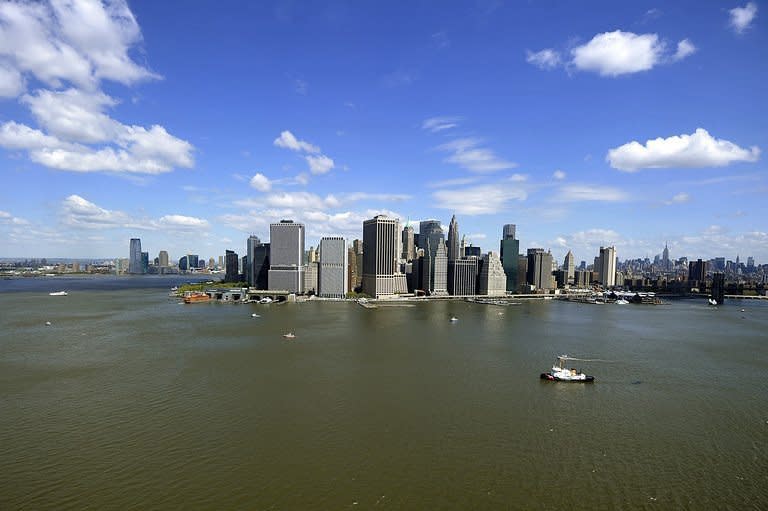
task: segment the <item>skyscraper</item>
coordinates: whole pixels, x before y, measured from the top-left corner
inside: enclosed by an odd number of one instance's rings
[[[420,222],[419,234],[416,241],[417,246],[426,250],[428,242],[432,249],[433,253],[438,245],[438,241],[444,244],[445,238],[440,222],[437,220],[426,220]]]
[[[448,294],[462,296],[477,294],[478,259],[474,257],[463,259],[458,259],[448,262],[450,270],[449,272],[450,276]]]
[[[454,214],[450,222],[447,240],[447,251],[448,261],[454,261],[460,258],[462,255],[459,250],[460,242],[458,228],[458,224]]]
[[[133,274],[140,274],[144,273],[142,270],[142,259],[141,240],[137,238],[130,239],[129,252],[129,266],[128,273]]]
[[[257,236],[251,235],[247,241],[247,261],[246,278],[249,286],[265,291],[268,287],[268,276],[270,260],[269,255],[270,244],[261,242]]]
[[[669,257],[669,250],[666,242],[662,254],[662,266],[664,271],[668,271],[671,270],[671,263]]]
[[[323,297],[338,298],[345,298],[347,289],[347,252],[346,243],[343,237],[323,237],[320,242],[319,267],[319,279],[318,294]]]
[[[169,259],[168,252],[162,249],[159,253],[158,259],[158,263],[160,267],[168,267],[169,265]]]
[[[481,267],[478,278],[478,294],[492,296],[502,296],[506,294],[506,285],[507,279],[500,259],[494,252],[490,252],[482,256],[482,260]]]
[[[507,292],[513,293],[517,293],[519,289],[520,281],[518,277],[519,255],[519,240],[515,239],[516,228],[516,224],[506,224],[503,228],[503,236],[500,245],[500,257],[507,280],[506,288]]]
[[[149,269],[149,253],[147,252],[141,252],[141,273],[144,274],[148,273]]]
[[[284,290],[299,294],[304,292],[304,272],[305,268],[303,264],[305,241],[305,229],[303,224],[294,222],[290,220],[282,220],[278,223],[270,224],[270,268],[268,274],[268,285],[270,290]]]
[[[415,257],[415,245],[414,230],[412,226],[408,225],[402,230],[402,259],[408,262],[412,261]]]
[[[701,258],[696,261],[691,261],[689,264],[689,270],[688,281],[698,281],[702,282],[705,280],[707,269],[707,262],[702,260]]]
[[[226,250],[225,255],[225,282],[239,282],[239,258],[238,254],[231,250]]]
[[[599,258],[600,270],[600,282],[605,288],[609,288],[615,286],[616,272],[616,252],[615,247],[611,246],[612,247],[600,247],[600,254]]]
[[[363,292],[373,297],[392,295],[395,291],[395,274],[397,270],[399,225],[399,220],[387,217],[383,215],[379,215],[363,222],[363,257],[362,288]]]
[[[554,280],[552,274],[552,253],[546,252],[541,248],[534,248],[527,251],[528,256],[527,279],[528,284],[532,285],[537,289],[546,290],[550,290],[554,288]]]
[[[566,273],[566,284],[573,284],[574,280],[575,272],[575,258],[570,250],[566,254],[564,261],[563,268]]]

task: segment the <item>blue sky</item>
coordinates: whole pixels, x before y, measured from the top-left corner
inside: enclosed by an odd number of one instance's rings
[[[768,173],[764,162],[768,139],[768,48],[766,7],[762,2],[582,3],[475,1],[461,2],[112,2],[62,1],[47,3],[5,2],[0,7],[0,257],[127,257],[129,237],[139,237],[152,255],[165,248],[174,260],[186,252],[215,257],[230,248],[242,253],[249,232],[268,240],[269,223],[287,217],[306,223],[309,246],[325,234],[361,238],[362,220],[383,212],[411,222],[434,217],[446,224],[455,212],[461,233],[485,250],[497,250],[502,224],[515,222],[522,247],[550,248],[559,261],[570,248],[578,260],[591,261],[600,245],[615,244],[620,259],[653,256],[669,241],[671,257],[754,256],[758,263],[768,263]]]

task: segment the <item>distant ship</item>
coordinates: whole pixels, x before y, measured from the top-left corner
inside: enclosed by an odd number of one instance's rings
[[[183,300],[185,304],[204,302],[210,301],[211,297],[207,293],[201,292],[188,292],[184,294]]]
[[[68,293],[65,291],[59,291],[57,292],[51,292],[50,291],[49,296],[68,296]]]

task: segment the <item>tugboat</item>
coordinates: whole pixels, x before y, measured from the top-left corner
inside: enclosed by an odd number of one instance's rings
[[[566,355],[557,356],[557,363],[552,367],[552,371],[547,373],[541,373],[540,379],[551,381],[575,382],[584,383],[589,383],[594,382],[594,376],[587,375],[571,368],[566,368],[565,363],[568,360],[574,360]]]

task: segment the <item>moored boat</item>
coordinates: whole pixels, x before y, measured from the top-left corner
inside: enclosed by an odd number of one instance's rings
[[[575,382],[584,383],[589,383],[594,382],[594,376],[587,375],[575,369],[565,367],[566,360],[573,360],[565,354],[557,357],[558,360],[556,364],[552,366],[551,372],[545,373],[541,373],[540,379],[551,381]]]

